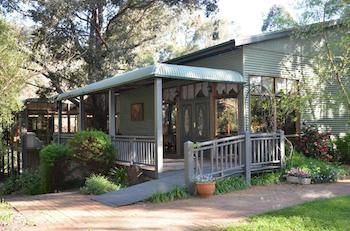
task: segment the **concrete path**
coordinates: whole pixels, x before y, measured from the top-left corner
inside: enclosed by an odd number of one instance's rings
[[[332,184],[306,185],[307,186],[285,184],[268,186],[256,186],[245,190],[205,199],[194,198],[161,204],[140,203],[133,205],[115,208],[93,201],[91,197],[74,193],[61,193],[27,197],[19,197],[7,198],[11,205],[25,217],[30,225],[20,230],[189,230],[200,229],[205,230],[213,226],[221,226],[240,221],[248,216],[301,203],[307,201],[319,198],[328,198],[341,195],[350,195],[350,179],[341,182]]]
[[[121,206],[133,204],[137,202],[143,201],[147,199],[157,192],[169,192],[177,186],[183,187],[185,185],[184,180],[184,173],[182,169],[177,171],[169,171],[162,173],[159,179],[149,181],[129,187],[116,191],[107,193],[94,197],[93,199],[102,203],[113,206]]]

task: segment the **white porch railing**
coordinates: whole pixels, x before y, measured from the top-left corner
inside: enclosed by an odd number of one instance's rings
[[[58,133],[54,133],[53,136],[53,143],[55,143],[68,144],[69,140],[73,138],[75,134],[76,133],[64,133],[60,134],[60,135],[59,137]],[[60,136],[60,143],[58,140]]]
[[[155,165],[155,140],[153,136],[117,136],[112,139],[113,144],[117,150],[118,154],[117,156],[117,160],[127,162],[133,162],[138,164],[151,165]]]
[[[197,143],[193,143],[189,141],[185,143],[185,182],[190,188],[195,178],[202,175],[207,175],[215,178],[238,174],[244,174],[248,182],[250,183],[250,177],[252,172],[263,171],[263,170],[279,168],[284,165],[285,145],[285,138],[283,130],[276,133],[260,133],[254,134],[246,133],[242,135],[235,136]]]
[[[126,162],[133,162],[137,164],[141,164],[153,166],[155,165],[155,140],[153,136],[116,136],[112,138],[112,145],[116,148],[117,152],[117,156],[116,160]],[[60,143],[67,144],[69,140],[73,138],[74,134],[64,133],[60,135]],[[58,144],[58,135],[56,132],[53,136],[53,142]]]
[[[243,163],[242,151],[244,147],[244,134],[243,135],[230,137],[209,141],[194,144],[193,148],[194,168],[194,173],[196,176],[201,175],[207,175],[209,174],[216,177],[220,176],[231,175],[232,171],[239,172],[243,172],[244,162]]]
[[[251,149],[252,153],[251,160],[251,171],[257,170],[258,171],[266,169],[279,168],[281,165],[281,142],[284,146],[284,140],[285,139],[281,140],[281,133],[263,133],[251,134],[250,138],[251,142]]]

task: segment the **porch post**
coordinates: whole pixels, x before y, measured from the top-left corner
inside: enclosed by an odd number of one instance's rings
[[[189,141],[188,141],[184,143],[184,167],[185,175],[184,173],[185,179],[185,183],[187,188],[191,194],[194,190],[193,189],[194,167],[193,150],[193,142]]]
[[[245,131],[245,149],[244,147],[245,153],[244,151],[245,157],[245,176],[246,182],[249,186],[251,183],[251,157],[252,153],[251,144],[251,135],[249,131]]]
[[[281,130],[279,131],[280,135],[280,147],[281,151],[280,149],[281,166],[282,170],[284,168],[286,164],[285,161],[285,135],[283,130]]]
[[[20,122],[21,120],[21,141],[22,159],[22,170],[27,169],[28,165],[28,157],[27,142],[27,138],[28,120],[28,110],[26,107],[21,113]]]
[[[109,91],[109,135],[112,137],[114,137],[116,133],[115,124],[115,112],[116,110],[115,105],[116,107],[115,100],[115,95],[113,90],[111,88]]]
[[[58,101],[58,141],[59,145],[61,143],[62,127],[62,101]]]
[[[85,115],[84,113],[85,109],[84,100],[84,96],[80,96],[79,109],[79,131],[81,131],[85,129]]]
[[[154,126],[155,148],[155,155],[156,167],[155,165],[156,173],[156,178],[159,178],[159,172],[160,174],[163,170],[163,137],[162,116],[162,79],[160,78],[155,78],[154,81]]]

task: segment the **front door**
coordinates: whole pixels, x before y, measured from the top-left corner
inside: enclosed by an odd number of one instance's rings
[[[182,144],[187,141],[197,142],[204,141],[209,139],[209,100],[206,98],[202,99],[187,100],[182,102],[181,111],[181,116]]]

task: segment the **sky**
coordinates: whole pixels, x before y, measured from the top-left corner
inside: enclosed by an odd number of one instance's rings
[[[286,8],[293,17],[297,17],[297,12],[294,8],[295,0],[218,0],[219,12],[219,16],[220,16],[234,22],[235,27],[238,27],[239,31],[241,35],[250,35],[257,34],[261,33],[261,29],[264,16],[268,13],[269,9],[275,4],[280,5]]]
[[[261,29],[264,16],[268,13],[269,9],[274,5],[280,5],[286,8],[293,17],[297,17],[297,12],[294,8],[295,3],[298,0],[218,0],[218,5],[219,9],[218,16],[221,18],[225,18],[229,21],[234,23],[234,28],[238,29],[239,33],[234,32],[231,34],[238,34],[242,36],[252,35],[261,33]],[[29,26],[33,24],[27,20],[23,20],[19,15],[15,14],[8,19],[22,25]]]

